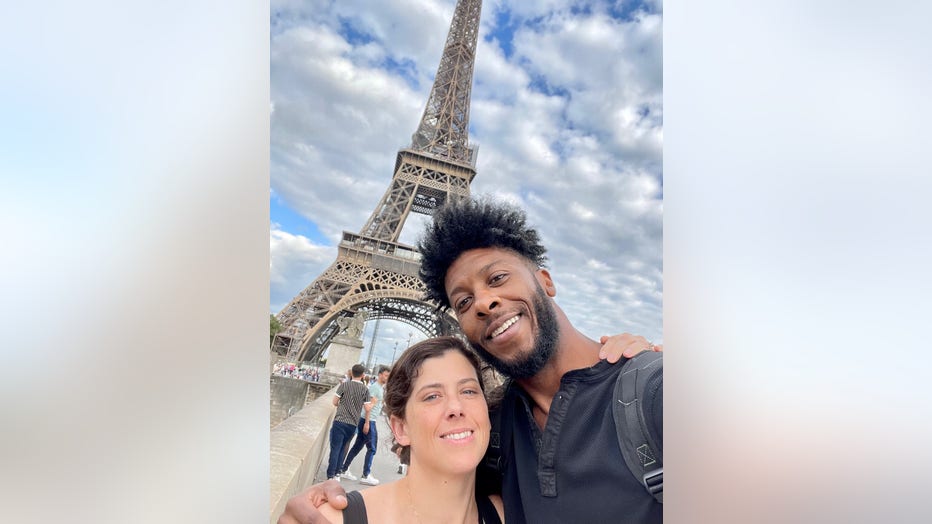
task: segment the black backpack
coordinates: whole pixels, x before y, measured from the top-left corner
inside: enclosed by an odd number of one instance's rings
[[[662,441],[658,442],[648,430],[646,418],[643,411],[643,406],[646,395],[647,378],[658,368],[662,371],[662,352],[644,351],[626,361],[615,383],[614,392],[613,415],[620,449],[629,469],[655,499],[659,502],[663,503],[663,482]]]
[[[651,435],[642,406],[647,394],[647,378],[658,369],[662,370],[662,352],[644,351],[626,361],[617,377],[614,389],[612,410],[620,449],[627,466],[632,473],[658,502],[663,503],[662,441],[658,441]],[[482,466],[501,474],[504,468],[500,442],[508,442],[511,437],[511,426],[503,427],[501,421],[503,409],[508,409],[503,405],[499,405],[491,411],[492,428],[489,447]],[[481,468],[477,479],[482,478],[484,483],[493,480],[483,473]]]

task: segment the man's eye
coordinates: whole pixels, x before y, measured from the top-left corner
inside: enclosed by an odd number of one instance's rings
[[[507,275],[506,273],[500,273],[493,275],[490,279],[490,283],[497,283],[503,280]]]
[[[470,297],[464,297],[457,302],[455,306],[455,310],[461,311],[468,305],[470,301]]]

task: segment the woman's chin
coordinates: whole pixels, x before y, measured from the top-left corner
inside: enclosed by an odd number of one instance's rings
[[[443,466],[445,470],[458,475],[462,475],[474,473],[478,464],[480,463],[483,457],[482,455],[475,457],[448,457]]]

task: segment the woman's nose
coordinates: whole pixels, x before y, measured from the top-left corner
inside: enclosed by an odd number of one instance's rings
[[[448,400],[447,407],[447,416],[451,418],[463,415],[462,408],[462,404],[458,396],[454,395]]]

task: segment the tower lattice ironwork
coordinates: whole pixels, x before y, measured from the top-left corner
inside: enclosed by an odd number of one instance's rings
[[[458,0],[441,60],[422,118],[409,147],[398,152],[391,184],[359,233],[343,232],[336,261],[276,315],[283,329],[273,340],[273,350],[293,361],[312,360],[319,356],[338,332],[340,319],[364,313],[366,319],[387,318],[406,322],[431,335],[458,333],[458,325],[450,315],[436,312],[436,306],[422,299],[424,288],[418,277],[420,255],[415,248],[398,242],[403,226],[411,213],[430,214],[447,200],[469,197],[470,184],[475,175],[476,149],[468,144],[469,109],[481,6],[481,0]]]

